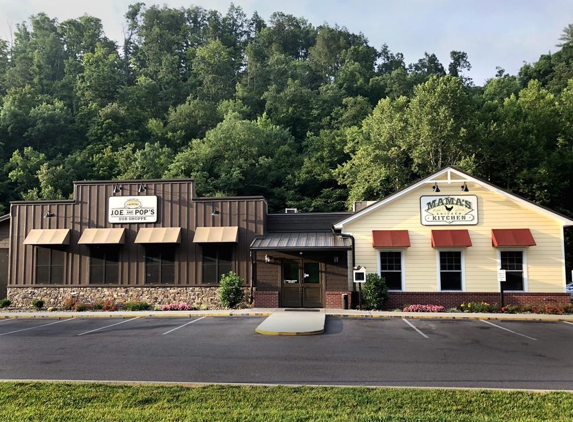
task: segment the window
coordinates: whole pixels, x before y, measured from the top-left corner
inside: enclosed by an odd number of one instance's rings
[[[504,291],[524,291],[524,260],[523,251],[500,251],[500,268],[506,270],[506,281],[501,283]]]
[[[380,276],[385,278],[387,286],[389,290],[402,290],[402,252],[398,251],[382,251],[380,254]]]
[[[232,265],[233,245],[229,244],[220,243],[218,244],[203,244],[202,248],[203,252],[203,260],[202,264],[203,272],[203,278],[202,282],[205,284],[218,284],[222,275],[232,271]]]
[[[111,284],[118,283],[119,277],[119,247],[110,246],[102,247],[92,246],[90,249],[91,258],[90,259],[90,284]]]
[[[462,291],[462,254],[458,251],[439,251],[440,267],[440,290],[445,291]]]
[[[64,284],[64,251],[54,248],[36,247],[36,284]]]
[[[175,284],[175,247],[172,245],[167,245],[165,244],[157,245],[150,244],[145,247],[145,265],[146,275],[145,284]]]

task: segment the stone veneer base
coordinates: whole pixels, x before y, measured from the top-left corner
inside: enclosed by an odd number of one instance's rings
[[[38,299],[44,300],[46,308],[62,308],[64,301],[70,296],[81,302],[92,304],[98,301],[112,300],[117,303],[123,303],[131,301],[144,301],[153,306],[183,302],[193,305],[197,308],[216,309],[224,309],[218,300],[218,287],[178,287],[174,286],[164,287],[40,287],[7,287],[7,298],[11,300],[13,308],[30,308],[33,300]],[[250,289],[244,287],[245,299],[238,307],[249,307]]]

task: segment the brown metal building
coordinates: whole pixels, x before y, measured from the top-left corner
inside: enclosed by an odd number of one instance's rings
[[[244,279],[248,300],[254,300],[254,306],[317,307],[342,307],[341,294],[349,294],[348,262],[351,240],[332,233],[332,224],[349,214],[292,214],[268,215],[264,197],[197,198],[194,194],[194,182],[189,179],[172,180],[136,180],[75,182],[72,200],[36,201],[16,201],[11,204],[10,215],[0,218],[0,298],[7,296],[15,306],[29,306],[34,298],[43,298],[48,306],[60,307],[69,295],[87,303],[112,298],[119,301],[140,300],[161,304],[183,301],[213,307],[219,306],[216,293],[221,275],[233,271]]]

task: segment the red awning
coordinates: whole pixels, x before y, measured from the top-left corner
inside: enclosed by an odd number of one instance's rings
[[[409,237],[408,230],[375,230],[372,232],[373,246],[375,248],[398,248],[409,247],[411,246]]]
[[[451,247],[471,247],[472,245],[468,230],[432,230],[432,247],[436,248]]]
[[[513,247],[536,246],[536,243],[529,229],[492,229],[492,245],[495,247]]]

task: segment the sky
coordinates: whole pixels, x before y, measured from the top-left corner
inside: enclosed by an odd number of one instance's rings
[[[510,74],[517,74],[523,64],[537,61],[540,55],[557,51],[560,36],[564,28],[573,21],[573,0],[293,0],[287,1],[265,0],[233,0],[234,6],[240,6],[249,17],[255,12],[267,21],[273,12],[281,12],[304,18],[315,26],[324,24],[344,26],[352,33],[362,33],[368,38],[370,45],[378,49],[385,43],[393,53],[402,52],[407,64],[417,62],[426,52],[436,54],[446,69],[450,60],[449,53],[453,50],[467,52],[472,71],[465,73],[481,86],[488,78],[494,77],[498,66]],[[60,22],[86,14],[101,18],[106,36],[120,43],[123,39],[124,17],[129,5],[138,1],[132,0],[0,0],[0,37],[9,41],[17,24],[26,21],[30,16],[43,12]],[[231,4],[230,0],[164,0],[155,2],[146,1],[147,6],[158,4],[176,8],[186,8],[192,5],[201,6],[206,9],[215,9],[225,14]]]

